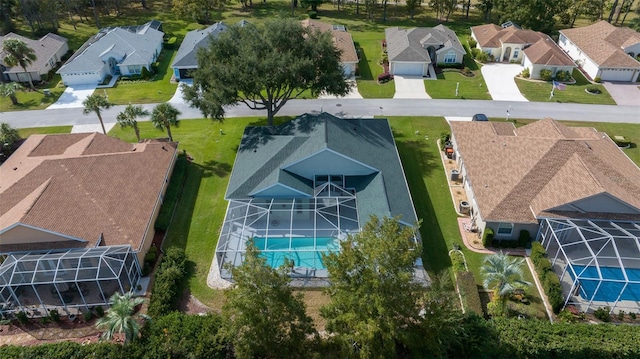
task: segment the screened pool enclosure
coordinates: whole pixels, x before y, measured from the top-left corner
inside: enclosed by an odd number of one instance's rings
[[[539,239],[546,250],[554,270],[560,278],[565,298],[565,306],[571,303],[583,311],[591,311],[608,305],[612,311],[629,310],[636,312],[640,307],[640,222],[595,220],[559,219],[544,219],[541,224]]]
[[[288,260],[292,261],[295,274],[311,277],[327,277],[326,268],[322,260],[322,255],[339,250],[341,240],[351,233],[357,233],[360,227],[355,195],[337,186],[327,184],[326,188],[316,189],[316,197],[310,198],[265,199],[259,198],[244,200],[230,200],[229,206],[216,251],[217,260],[222,278],[229,279],[232,275],[225,266],[226,262],[237,267],[243,260],[247,240],[252,238],[269,265],[276,267]]]
[[[108,305],[110,296],[117,292],[126,293],[136,286],[140,277],[140,268],[137,257],[131,246],[123,245],[61,251],[14,253],[3,256],[3,261],[0,267],[0,312],[9,313],[24,312],[31,316],[43,316],[51,310],[56,309],[61,313],[72,313],[71,309],[84,311],[94,306]]]

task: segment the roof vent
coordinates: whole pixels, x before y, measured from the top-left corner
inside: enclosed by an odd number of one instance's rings
[[[592,150],[591,146],[588,144],[589,143],[585,141],[584,143],[586,147],[590,150]]]

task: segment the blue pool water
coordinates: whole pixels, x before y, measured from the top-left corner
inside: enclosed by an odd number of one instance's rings
[[[322,260],[322,254],[326,255],[332,252],[339,250],[339,240],[335,238],[321,237],[315,239],[316,246],[314,251],[314,238],[306,237],[296,237],[291,239],[291,252],[289,249],[289,237],[255,237],[254,242],[261,252],[260,257],[265,258],[270,266],[275,268],[283,265],[286,259],[292,260],[295,266],[316,269],[327,269]]]
[[[586,268],[585,266],[573,265],[573,268],[579,277],[580,287],[580,296],[584,299],[589,300],[593,297],[594,301],[606,301],[613,302],[617,300],[619,295],[625,284],[625,280],[622,269],[617,267],[599,267],[603,277],[602,283],[598,289],[599,278],[596,267],[590,267]],[[627,300],[640,301],[640,284],[629,283],[620,297],[620,300]],[[640,269],[628,268],[625,272],[630,281],[640,281]],[[619,280],[623,282],[606,281],[608,280]],[[573,279],[573,273],[569,272]]]

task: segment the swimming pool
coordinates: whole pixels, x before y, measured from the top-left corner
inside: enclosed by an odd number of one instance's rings
[[[579,278],[580,288],[579,293],[582,298],[588,300],[614,302],[617,300],[627,300],[640,301],[640,284],[636,283],[629,283],[621,296],[620,294],[625,285],[625,279],[622,269],[618,267],[600,267],[603,279],[599,287],[600,280],[598,274],[597,268],[592,266],[588,267],[576,265],[572,265]],[[640,269],[634,268],[626,268],[625,272],[630,281],[640,281]],[[572,279],[574,274],[569,271]]]
[[[292,260],[295,266],[316,269],[327,269],[322,260],[322,256],[339,250],[339,242],[338,238],[322,237],[315,238],[311,237],[254,237],[254,243],[261,252],[260,256],[266,259],[270,266],[275,268],[283,265],[286,259]]]

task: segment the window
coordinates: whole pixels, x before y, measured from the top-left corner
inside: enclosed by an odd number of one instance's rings
[[[518,58],[519,53],[520,49],[519,48],[515,48],[514,50],[513,57],[514,59]]]
[[[498,227],[497,234],[511,235],[513,231],[513,227],[514,227],[513,223],[500,223]]]
[[[444,59],[444,63],[455,63],[456,61],[456,55],[454,51],[452,50],[451,50],[445,55]]]
[[[566,37],[564,35],[560,35],[559,42],[562,44],[566,44]]]
[[[141,66],[139,65],[129,65],[127,66],[129,74],[140,74],[141,72]]]

